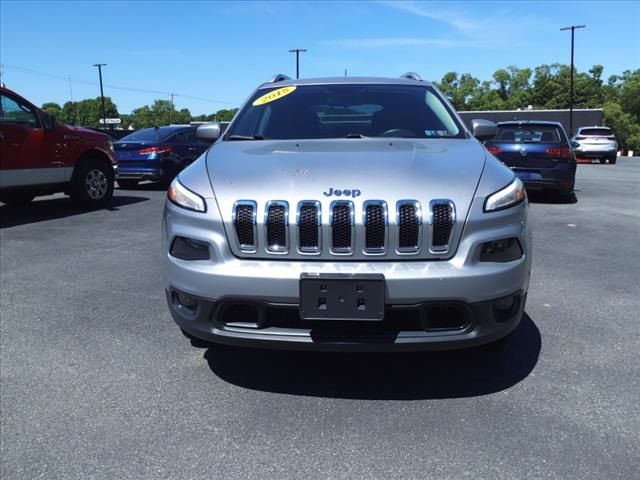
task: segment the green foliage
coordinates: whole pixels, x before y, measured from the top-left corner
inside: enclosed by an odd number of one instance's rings
[[[490,81],[480,81],[469,74],[446,73],[440,82],[435,82],[442,92],[450,98],[457,110],[497,110],[527,108],[530,104],[536,109],[568,109],[570,96],[571,70],[569,66],[560,64],[539,65],[534,70],[512,66],[497,70]],[[605,84],[602,79],[603,65],[594,65],[587,73],[574,71],[574,108],[604,108],[604,122],[613,129],[621,145],[629,149],[640,150],[640,69],[633,71],[627,70],[621,75],[612,75]]]
[[[640,125],[632,114],[625,112],[620,104],[615,102],[608,102],[603,105],[604,117],[604,123],[613,130],[619,143],[623,148],[637,151],[640,150]]]

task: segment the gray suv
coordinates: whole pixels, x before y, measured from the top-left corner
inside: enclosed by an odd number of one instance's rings
[[[413,73],[397,78],[340,78],[292,80],[280,74],[254,91],[225,131],[216,123],[199,127],[200,138],[218,141],[171,183],[163,217],[163,254],[166,297],[173,318],[188,337],[213,342],[271,348],[332,350],[411,350],[460,348],[501,340],[516,328],[523,314],[531,270],[531,233],[525,189],[513,172],[485,150],[481,142],[496,135],[494,123],[476,119],[470,132],[439,90]]]

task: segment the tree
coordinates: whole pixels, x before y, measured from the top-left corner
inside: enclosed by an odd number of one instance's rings
[[[59,121],[63,121],[62,118],[62,108],[59,104],[52,102],[47,102],[42,105],[42,110],[52,115]]]
[[[608,102],[603,106],[604,116],[604,123],[613,130],[620,145],[623,149],[628,149],[637,151],[640,150],[640,124],[634,118],[632,114],[624,112],[620,104],[613,102]]]
[[[622,108],[625,112],[635,117],[636,122],[640,122],[640,68],[632,72],[627,70],[623,74],[623,82],[620,91],[620,100]]]
[[[192,118],[189,110],[185,108],[178,111],[175,110],[170,101],[156,99],[152,106],[146,105],[133,110],[130,117],[130,121],[135,129],[139,129],[143,128],[173,124],[189,124]]]

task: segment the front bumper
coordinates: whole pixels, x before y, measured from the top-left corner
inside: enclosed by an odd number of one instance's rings
[[[517,327],[522,317],[526,301],[526,295],[519,291],[500,299],[470,304],[456,301],[425,302],[413,305],[387,305],[384,321],[379,322],[351,321],[313,321],[303,320],[297,315],[298,305],[273,303],[240,298],[217,301],[196,298],[197,307],[192,311],[182,307],[178,290],[168,289],[166,293],[168,305],[175,322],[190,335],[212,342],[240,346],[275,349],[329,351],[408,351],[458,349],[490,343],[507,335]],[[247,307],[257,321],[241,321],[247,319],[226,315],[231,309],[236,315],[242,315],[243,307],[246,315]],[[506,301],[509,308],[499,308]]]
[[[405,350],[459,348],[491,342],[511,332],[518,324],[522,315],[528,287],[531,267],[531,231],[527,222],[527,206],[525,202],[516,207],[482,216],[472,223],[467,223],[461,241],[452,257],[446,260],[370,261],[345,261],[336,259],[297,261],[282,259],[264,260],[237,258],[232,253],[215,207],[205,214],[186,211],[170,203],[166,204],[163,221],[163,246],[165,289],[173,318],[181,328],[194,336],[216,342],[278,348],[334,350]],[[327,331],[297,317],[300,291],[300,278],[303,273],[340,274],[352,275],[373,274],[383,275],[385,280],[385,329],[376,321],[327,323],[338,327],[336,331]],[[488,241],[516,237],[524,252],[520,259],[508,262],[481,262],[479,256],[482,244]],[[169,247],[176,236],[188,237],[210,244],[210,260],[181,260],[169,254]],[[465,317],[450,328],[432,330],[423,324],[433,304],[456,309]],[[229,303],[255,305],[258,311],[249,322],[229,322],[219,315]],[[493,311],[496,301],[513,296],[518,307],[497,321]],[[271,316],[271,308],[282,309],[274,315],[284,314],[290,320],[283,325],[255,320],[265,312]],[[174,297],[181,293],[193,297],[198,305],[195,312],[184,311]],[[404,316],[395,325],[396,310],[413,310],[414,323],[406,324]],[[477,212],[482,209],[482,202],[473,205]]]

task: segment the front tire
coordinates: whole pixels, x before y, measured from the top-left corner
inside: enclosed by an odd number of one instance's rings
[[[112,168],[105,162],[94,158],[81,163],[77,169],[72,180],[72,185],[70,195],[72,200],[78,207],[88,209],[95,209],[102,208],[108,204],[112,197],[114,188],[114,173]]]

